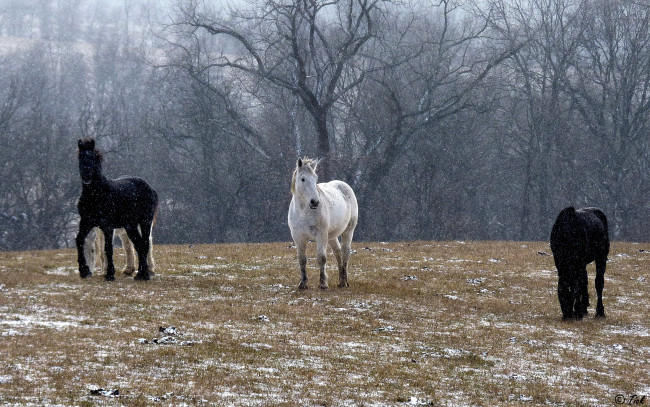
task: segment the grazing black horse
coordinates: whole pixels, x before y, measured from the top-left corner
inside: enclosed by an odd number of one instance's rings
[[[133,243],[138,256],[139,265],[135,280],[149,280],[149,267],[147,261],[147,256],[150,249],[149,240],[152,225],[157,212],[158,197],[155,191],[141,178],[133,177],[126,177],[110,180],[102,174],[102,153],[95,148],[95,139],[80,139],[78,143],[79,151],[78,155],[80,172],[82,183],[82,192],[78,204],[78,211],[81,218],[76,240],[80,277],[85,278],[92,275],[84,256],[84,242],[89,232],[95,227],[99,227],[105,235],[105,250],[107,261],[105,279],[110,282],[116,278],[112,255],[113,254],[112,237],[114,228],[124,228]]]
[[[564,320],[571,319],[580,319],[587,314],[587,307],[589,306],[588,283],[586,267],[589,262],[596,261],[596,272],[595,285],[598,298],[595,317],[605,317],[602,295],[607,258],[610,247],[607,218],[601,210],[594,208],[576,209],[572,206],[564,209],[560,212],[553,226],[550,238],[550,244],[559,278],[558,287],[558,296]]]

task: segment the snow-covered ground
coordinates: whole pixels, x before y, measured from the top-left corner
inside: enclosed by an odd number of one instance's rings
[[[408,243],[357,243],[350,262],[350,289],[336,289],[338,274],[331,254],[329,259],[330,290],[318,290],[315,259],[308,259],[310,290],[296,291],[299,275],[294,251],[288,243],[197,246],[155,246],[158,275],[146,283],[123,277],[109,284],[99,275],[83,280],[78,277],[73,251],[0,252],[0,405],[352,405],[494,405],[525,404],[610,406],[621,400],[633,401],[650,395],[650,375],[646,366],[650,356],[649,282],[650,258],[643,244],[615,243],[610,254],[604,292],[606,319],[594,320],[593,266],[589,266],[591,303],[590,315],[581,321],[562,322],[556,295],[557,279],[547,243],[463,242],[412,242]]]

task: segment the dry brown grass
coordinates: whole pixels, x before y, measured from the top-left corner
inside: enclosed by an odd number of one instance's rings
[[[311,290],[298,292],[299,271],[290,243],[176,246],[156,246],[157,276],[144,283],[125,278],[107,284],[100,275],[81,281],[76,270],[76,254],[72,251],[0,252],[0,404],[31,405],[281,405],[472,405],[541,404],[574,406],[613,405],[616,394],[650,396],[650,378],[646,361],[650,360],[649,284],[650,254],[639,251],[650,245],[614,243],[604,285],[606,320],[593,320],[593,312],[582,322],[562,322],[556,294],[557,279],[551,256],[539,255],[539,251],[550,252],[546,243],[496,242],[415,242],[407,243],[353,243],[349,289],[334,288],[338,276],[329,257],[330,290],[316,290],[317,274],[314,258],[308,262]],[[159,326],[176,326],[175,343],[157,344],[151,340],[163,338]],[[120,391],[116,396],[90,394],[97,388]],[[590,293],[594,304],[593,265],[590,269]]]

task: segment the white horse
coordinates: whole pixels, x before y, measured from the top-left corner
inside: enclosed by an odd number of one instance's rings
[[[93,272],[96,268],[100,268],[104,272],[106,271],[107,263],[106,255],[104,249],[104,233],[98,228],[93,228],[86,238],[84,245],[84,255],[86,259],[86,263]],[[134,247],[124,228],[118,228],[113,231],[120,239],[123,247],[126,253],[126,267],[122,274],[128,276],[133,275],[137,269],[135,252]],[[152,253],[153,245],[151,233],[150,235],[149,248],[147,259],[149,267],[149,274],[154,274],[155,265]]]
[[[351,187],[343,181],[336,180],[325,183],[317,183],[316,169],[318,164],[317,160],[305,158],[299,158],[293,174],[291,187],[292,197],[288,214],[288,222],[297,251],[301,274],[299,289],[307,289],[306,259],[306,247],[309,240],[315,241],[317,246],[317,260],[320,267],[320,281],[319,288],[328,289],[328,278],[325,270],[327,243],[331,247],[336,257],[339,269],[339,287],[348,287],[347,268],[350,251],[350,246],[358,219],[358,209],[356,197]]]

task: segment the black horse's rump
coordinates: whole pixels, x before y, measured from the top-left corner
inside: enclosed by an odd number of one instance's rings
[[[586,266],[594,260],[596,264],[596,273],[595,284],[598,298],[595,317],[605,317],[602,295],[607,258],[610,247],[607,218],[601,210],[594,208],[587,208],[577,210],[573,207],[567,207],[560,212],[553,226],[550,238],[550,244],[558,274],[558,296],[564,320],[569,319],[581,319],[587,312],[589,301]]]
[[[94,227],[99,227],[105,235],[105,249],[107,260],[106,280],[114,280],[115,271],[112,256],[112,237],[114,228],[124,228],[133,244],[137,253],[139,265],[136,280],[149,280],[149,268],[147,262],[147,255],[149,251],[149,238],[156,214],[158,201],[157,193],[141,178],[133,177],[126,177],[110,180],[103,175],[101,166],[102,160],[101,152],[95,149],[95,141],[91,139],[78,140],[79,154],[79,167],[82,183],[82,192],[78,204],[78,211],[81,218],[79,228],[79,232],[76,239],[80,275],[84,279],[92,274],[87,264],[83,253],[85,238]]]

